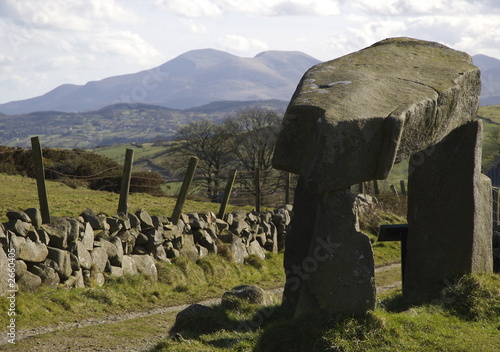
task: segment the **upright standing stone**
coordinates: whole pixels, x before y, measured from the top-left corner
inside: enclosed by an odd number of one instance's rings
[[[482,125],[480,121],[475,121],[458,128],[450,133],[442,142],[429,149],[415,155],[410,159],[408,225],[409,223],[404,291],[409,294],[413,291],[424,289],[432,290],[432,286],[441,284],[448,278],[474,272],[491,272],[493,268],[492,249],[492,198],[491,181],[481,173]]]
[[[370,239],[364,234],[360,232],[355,202],[355,196],[348,190],[326,193],[319,206],[313,235],[308,255],[302,262],[302,267],[304,280],[295,314],[296,316],[311,313],[342,314],[363,314],[375,308],[376,294],[374,275],[374,259]]]

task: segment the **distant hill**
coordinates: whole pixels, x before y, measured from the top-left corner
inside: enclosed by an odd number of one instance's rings
[[[480,68],[481,70],[482,90],[481,95],[481,106],[490,105],[500,105],[500,60],[484,55],[474,55],[473,58],[474,64]]]
[[[243,58],[225,52],[212,49],[201,49],[187,52],[157,67],[136,73],[111,77],[96,81],[89,82],[84,85],[62,85],[43,95],[29,99],[0,104],[0,113],[12,114],[23,114],[39,111],[84,112],[100,109],[110,105],[118,104],[143,103],[175,109],[187,109],[218,101],[249,101],[274,99],[289,101],[300,79],[305,71],[320,61],[303,53],[294,51],[265,51],[252,58]]]
[[[242,109],[256,107],[274,110],[283,113],[287,105],[287,101],[273,100],[255,101],[213,102],[204,106],[183,110],[166,108],[158,105],[138,104],[116,104],[92,111],[80,113],[75,113],[52,111],[33,112],[28,114],[12,115],[0,115],[0,145],[25,147],[30,146],[30,137],[37,135],[41,137],[43,147],[74,148],[86,149],[123,143],[141,143],[168,140],[172,138],[179,126],[197,120],[206,119],[218,122]]]

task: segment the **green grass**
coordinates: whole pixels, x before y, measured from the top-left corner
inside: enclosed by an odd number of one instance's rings
[[[260,267],[232,263],[220,256],[209,256],[201,259],[194,263],[183,257],[175,259],[172,264],[158,263],[158,282],[152,282],[142,275],[129,276],[117,278],[108,278],[107,283],[102,287],[72,289],[43,287],[35,293],[17,292],[16,297],[16,323],[19,328],[28,328],[51,325],[60,322],[70,322],[82,319],[102,317],[108,315],[122,314],[128,311],[143,311],[163,306],[169,306],[198,301],[213,297],[220,297],[223,292],[243,283],[256,284],[264,288],[278,287],[284,283],[284,273],[282,269],[282,255],[269,254],[269,258],[263,261]],[[0,317],[0,325],[7,324],[8,315],[3,313]],[[7,307],[8,302],[6,297],[0,297],[0,307]]]
[[[399,291],[393,291],[391,295],[382,300],[376,309],[360,317],[345,317],[307,316],[293,319],[289,317],[277,306],[240,308],[236,312],[218,307],[209,325],[200,323],[180,330],[181,338],[177,335],[158,344],[152,351],[296,351],[340,351],[344,352],[387,351],[429,351],[492,352],[500,350],[500,275],[468,275],[443,290],[440,295],[431,302],[415,304],[404,300]]]
[[[59,182],[46,181],[49,206],[51,216],[77,216],[87,208],[93,209],[96,213],[103,212],[111,215],[116,214],[118,205],[119,195],[111,192],[94,191],[83,187],[73,188]],[[7,222],[6,212],[23,210],[28,208],[39,207],[37,188],[35,180],[27,177],[0,174],[0,222]],[[129,211],[134,212],[141,209],[145,209],[152,215],[170,216],[174,208],[176,199],[171,197],[156,197],[145,194],[132,193],[129,198]],[[183,212],[195,212],[212,211],[217,213],[219,209],[219,204],[206,202],[199,202],[188,199],[184,206]],[[228,212],[237,209],[233,206],[228,206]]]

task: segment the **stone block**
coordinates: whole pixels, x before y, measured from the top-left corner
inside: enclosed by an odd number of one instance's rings
[[[491,272],[493,267],[492,250],[492,198],[491,181],[481,173],[482,121],[474,121],[458,128],[450,133],[444,140],[433,147],[413,156],[410,161],[408,207],[408,223],[409,227],[404,288],[405,294],[440,285],[448,278],[474,272]]]
[[[302,261],[299,267],[295,271],[303,281],[295,313],[296,316],[307,314],[348,315],[362,315],[375,308],[376,294],[374,275],[374,262],[372,246],[369,237],[359,231],[358,219],[355,204],[355,196],[348,190],[326,193],[318,208],[318,214],[307,256]]]
[[[465,53],[451,49],[441,44],[408,38],[389,38],[359,51],[315,66],[306,72],[296,90],[285,114],[274,152],[273,166],[278,169],[304,175],[308,184],[320,193],[335,190],[345,189],[354,184],[375,179],[385,179],[395,163],[442,140],[450,131],[463,124],[473,120],[478,107],[481,84],[479,69],[473,65],[471,57]]]
[[[56,264],[54,268],[58,273],[61,280],[62,281],[66,280],[71,276],[72,270],[70,253],[64,250],[56,248],[51,247],[47,247],[48,251],[48,255],[47,258],[51,260]]]

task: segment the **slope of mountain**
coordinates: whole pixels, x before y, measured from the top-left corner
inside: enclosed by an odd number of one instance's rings
[[[253,58],[242,58],[225,52],[212,49],[202,49],[187,52],[155,68],[135,73],[111,77],[81,85],[62,85],[43,95],[29,99],[0,104],[0,112],[8,114],[18,114],[49,110],[67,112],[81,112],[95,110],[117,103],[140,103],[157,105],[177,109],[185,109],[202,105],[215,101],[235,101],[276,99],[287,101],[291,98],[298,82],[306,70],[320,61],[300,52],[269,51],[261,53]]]
[[[473,58],[474,64],[480,68],[481,72],[482,89],[481,96],[481,105],[500,105],[500,60],[484,55],[474,55]]]

